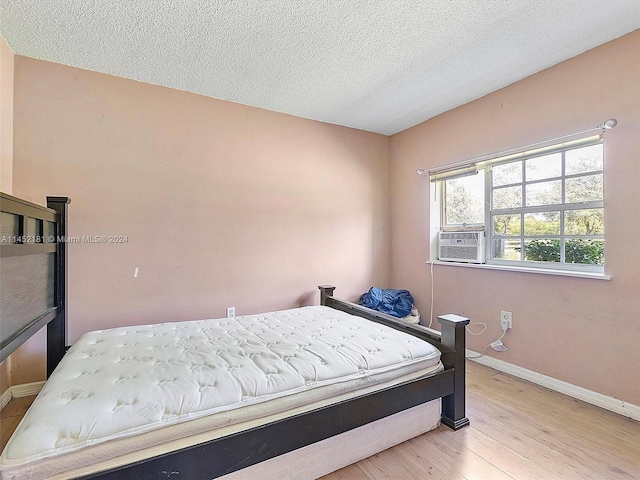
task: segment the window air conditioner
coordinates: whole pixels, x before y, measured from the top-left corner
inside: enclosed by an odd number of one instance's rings
[[[449,261],[473,263],[485,263],[485,238],[484,231],[445,231],[439,232],[438,253],[438,260],[443,261]]]

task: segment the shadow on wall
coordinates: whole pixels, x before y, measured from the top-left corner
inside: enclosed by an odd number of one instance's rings
[[[316,290],[312,290],[314,291],[309,291],[304,293],[297,298],[295,303],[299,307],[315,305],[316,303],[316,297],[320,297]]]

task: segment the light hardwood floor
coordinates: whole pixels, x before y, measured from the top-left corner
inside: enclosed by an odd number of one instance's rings
[[[435,430],[323,477],[322,480],[366,480],[483,479],[494,480],[511,479],[558,479],[567,480],[590,479],[595,480],[640,479],[640,423],[475,363],[467,361],[467,408],[471,425],[456,432],[442,426]],[[34,397],[25,397],[13,400],[0,412],[2,448]]]
[[[444,426],[326,476],[322,480],[339,480],[496,479],[559,479],[566,480],[591,479],[595,480],[640,479],[640,423],[467,360],[467,413],[472,425],[455,432]]]
[[[4,448],[10,437],[36,396],[23,397],[11,399],[9,403],[0,411],[0,451]]]

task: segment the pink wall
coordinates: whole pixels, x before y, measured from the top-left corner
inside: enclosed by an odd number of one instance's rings
[[[13,52],[4,39],[0,37],[0,191],[11,194],[12,190],[13,139],[13,89],[14,67],[14,56]]]
[[[14,54],[3,38],[0,37],[0,191],[11,194],[12,190],[13,142],[13,89],[14,67]],[[9,360],[8,359],[0,364],[0,395],[11,385]]]
[[[46,195],[71,196],[69,236],[125,235],[127,243],[81,243],[69,245],[69,342],[88,330],[140,323],[222,317],[227,306],[235,306],[238,315],[318,303],[318,284],[334,283],[340,296],[352,299],[373,285],[385,285],[388,280],[388,188],[388,137],[299,118],[37,60],[15,56],[14,195],[42,204]],[[13,384],[43,379],[42,339],[15,363]]]
[[[422,312],[429,311],[431,279],[425,260],[429,259],[429,179],[415,174],[416,168],[429,168],[508,149],[594,126],[611,117],[617,118],[619,125],[605,136],[606,272],[614,277],[611,281],[605,281],[445,266],[434,266],[435,313],[457,312],[488,325],[487,331],[479,337],[468,336],[469,347],[477,352],[501,334],[499,320],[500,310],[512,310],[514,327],[503,340],[510,350],[501,354],[487,349],[488,355],[640,406],[640,272],[639,255],[632,252],[640,237],[640,33],[632,33],[396,135],[391,139],[391,285],[411,289]]]

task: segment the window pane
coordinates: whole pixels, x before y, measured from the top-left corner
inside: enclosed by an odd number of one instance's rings
[[[552,212],[547,212],[529,213],[525,215],[524,224],[525,236],[531,236],[558,235],[560,234],[560,211],[554,211]]]
[[[493,245],[493,258],[497,259],[521,261],[521,239],[494,238]]]
[[[585,264],[600,265],[604,264],[604,240],[588,239],[571,239],[566,241],[565,246],[565,262],[570,263]]]
[[[566,203],[574,203],[603,200],[603,174],[597,174],[566,179],[565,187],[566,189]]]
[[[603,144],[599,144],[567,151],[565,154],[565,174],[568,175],[598,171],[603,170]]]
[[[478,223],[484,224],[484,174],[481,173],[471,176],[462,177],[445,181],[445,225]]]
[[[496,235],[514,236],[521,235],[521,215],[517,214],[512,215],[496,215],[493,217],[494,233]]]
[[[593,235],[604,234],[604,212],[602,208],[592,209],[570,210],[565,211],[565,235]]]
[[[531,261],[552,262],[560,262],[560,239],[533,239],[531,240],[525,241],[525,260]]]
[[[562,158],[560,153],[554,153],[554,154],[533,158],[526,160],[526,165],[525,169],[526,175],[526,181],[532,181],[560,177],[562,173]]]
[[[544,182],[526,185],[526,205],[530,206],[553,205],[562,203],[562,185],[561,180],[555,180],[557,181]]]
[[[517,186],[515,187],[506,187],[493,190],[493,209],[518,208],[522,206],[522,186]]]
[[[498,186],[517,183],[522,183],[522,161],[515,162],[492,167],[492,186]]]

